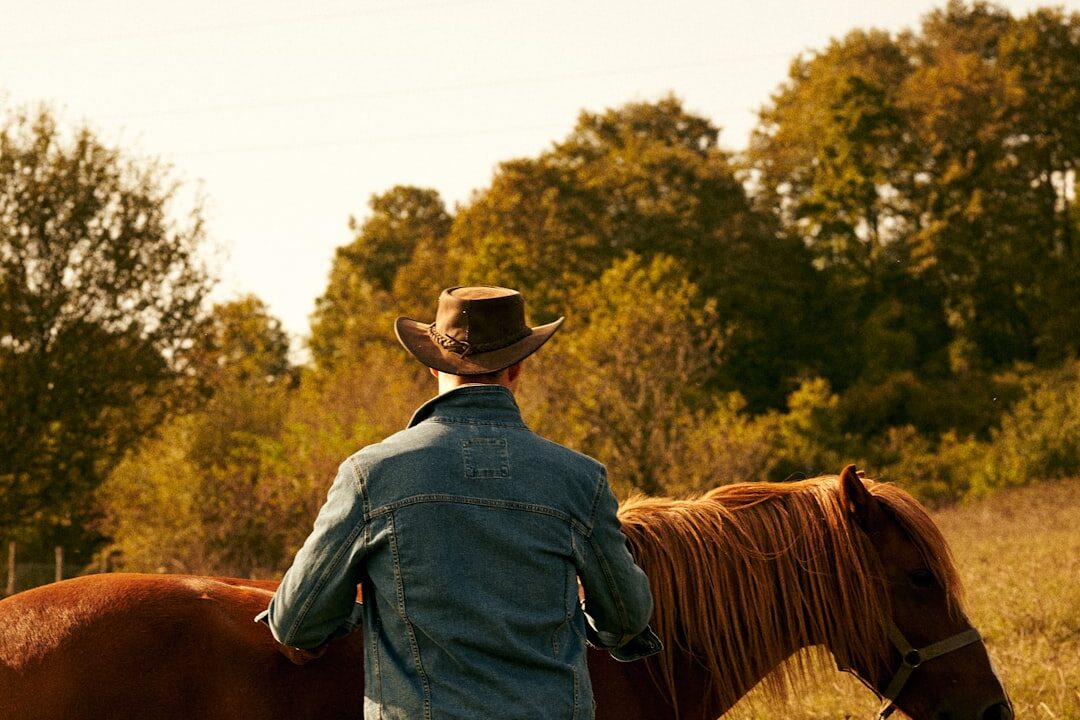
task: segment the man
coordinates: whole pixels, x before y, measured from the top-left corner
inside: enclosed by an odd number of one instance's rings
[[[365,658],[365,717],[392,719],[592,719],[592,695],[585,660],[585,635],[626,661],[659,651],[660,643],[647,627],[653,606],[647,579],[630,557],[616,514],[616,504],[601,463],[535,435],[524,425],[513,395],[525,360],[555,333],[563,319],[536,328],[525,324],[524,300],[517,291],[495,287],[458,287],[442,292],[434,324],[397,318],[397,339],[437,377],[440,394],[417,410],[407,429],[353,455],[342,465],[313,529],[263,616],[279,643],[290,648],[313,649],[356,626],[352,616],[357,584],[362,587]],[[579,600],[579,580],[585,595],[584,609],[594,626],[588,629]]]

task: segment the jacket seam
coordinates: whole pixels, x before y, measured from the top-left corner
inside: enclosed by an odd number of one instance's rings
[[[362,465],[355,455],[349,458],[349,463],[353,470],[355,481],[355,486],[361,498],[362,503],[361,508],[364,521],[365,544],[369,544],[370,537],[368,525],[370,502],[368,495],[367,480],[367,475]]]
[[[574,697],[573,702],[573,709],[572,720],[577,720],[580,714],[581,698],[581,684],[579,676],[580,672],[580,668],[575,665],[572,670],[573,684],[573,693]]]
[[[592,533],[595,526],[595,520],[599,505],[600,498],[606,484],[604,481],[604,475],[601,471],[600,475],[597,479],[596,486],[589,515],[589,520],[586,533],[584,533],[587,539],[591,538]]]
[[[592,551],[596,557],[603,573],[611,596],[615,602],[617,612],[619,616],[620,633],[621,641],[616,645],[620,645],[629,638],[626,630],[629,626],[629,614],[622,596],[618,588],[606,557],[591,539],[587,538]]]
[[[564,573],[564,586],[562,595],[564,606],[564,616],[563,621],[555,630],[552,635],[552,658],[557,659],[560,648],[559,636],[568,630],[572,634],[572,622],[574,615],[574,610],[576,603],[567,604],[566,598],[569,594],[570,589],[569,582],[569,573]],[[574,532],[571,528],[569,537],[571,550],[571,557],[576,558],[576,550],[574,540]]]
[[[583,523],[565,512],[546,506],[520,502],[444,494],[425,494],[412,496],[382,506],[370,513],[366,520],[374,519],[385,515],[389,515],[402,508],[414,505],[432,503],[462,504],[493,508],[536,513],[556,518],[569,524],[580,533],[587,536],[589,531]]]
[[[480,420],[468,418],[460,418],[448,416],[432,416],[421,422],[430,422],[444,424],[477,425],[507,427],[511,427],[528,430],[528,428],[523,422],[515,421]]]
[[[354,525],[344,542],[340,543],[332,558],[318,578],[315,586],[306,598],[297,616],[283,639],[283,644],[289,645],[300,625],[302,624],[314,603],[328,583],[332,575],[336,573],[337,569],[348,549],[352,547],[363,528],[368,524],[364,522],[358,526]]]
[[[593,540],[592,534],[595,527],[595,516],[598,511],[600,498],[607,485],[605,478],[606,472],[602,469],[597,482],[597,489],[593,499],[593,504],[590,514],[590,523],[589,532],[585,537],[602,571],[610,593],[615,603],[616,609],[619,616],[620,634],[623,640],[628,639],[626,630],[629,626],[629,613],[618,587],[606,556]]]
[[[431,694],[429,680],[423,665],[412,622],[408,614],[405,600],[404,584],[400,568],[400,558],[396,535],[396,528],[392,514],[388,519],[390,544],[394,567],[395,585],[398,603],[398,609],[404,622],[414,662],[422,685],[424,697],[424,720],[431,720]]]
[[[382,719],[382,700],[383,692],[381,666],[381,661],[379,649],[379,637],[382,631],[381,626],[381,619],[376,615],[374,618],[374,626],[370,643],[376,683],[376,688],[375,692],[379,711],[379,719]],[[369,630],[365,628],[364,632],[365,640]]]

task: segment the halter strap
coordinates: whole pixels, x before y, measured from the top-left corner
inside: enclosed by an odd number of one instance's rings
[[[926,662],[974,643],[982,641],[981,635],[973,627],[948,638],[919,649],[913,647],[894,623],[890,621],[889,638],[902,657],[902,662],[882,696],[885,701],[878,715],[878,720],[886,720],[896,709],[895,701],[914,670]]]

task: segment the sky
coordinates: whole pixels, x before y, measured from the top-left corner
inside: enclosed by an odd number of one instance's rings
[[[17,106],[48,103],[68,125],[87,123],[106,143],[121,146],[132,155],[168,162],[189,194],[203,194],[213,268],[221,280],[214,297],[225,301],[251,292],[263,299],[298,343],[306,335],[316,298],[324,293],[335,249],[350,242],[349,219],[366,217],[370,197],[401,183],[436,189],[451,209],[488,185],[499,162],[538,155],[570,132],[579,114],[675,94],[689,111],[709,118],[721,128],[720,144],[735,152],[745,147],[759,110],[785,79],[791,60],[857,28],[916,29],[922,15],[945,3],[920,0],[592,0],[310,0],[300,3],[277,0],[0,0],[0,103]],[[1080,0],[1061,2],[1015,1],[999,3],[1019,16],[1046,4],[1080,12]]]

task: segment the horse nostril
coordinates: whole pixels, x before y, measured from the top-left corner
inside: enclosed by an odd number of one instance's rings
[[[1013,720],[1014,716],[1012,711],[1008,704],[1004,702],[999,702],[983,710],[979,720]]]

